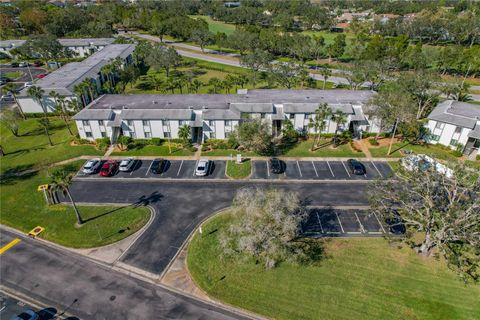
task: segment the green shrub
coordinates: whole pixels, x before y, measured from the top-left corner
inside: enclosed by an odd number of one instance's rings
[[[159,138],[151,138],[151,144],[158,146],[162,145],[164,141],[163,139]]]
[[[369,138],[368,140],[371,145],[378,146],[379,144],[379,142],[374,138]]]
[[[197,150],[197,148],[195,146],[191,145],[189,147],[188,145],[188,150],[192,152],[196,152]]]
[[[479,153],[476,157],[476,160],[479,161],[480,161],[480,155]]]
[[[107,150],[110,144],[110,139],[107,137],[103,137],[105,138],[99,138],[95,140],[97,148],[97,149],[102,150]]]
[[[462,152],[461,152],[457,150],[454,150],[450,153],[454,156],[457,157],[461,157],[463,155]]]

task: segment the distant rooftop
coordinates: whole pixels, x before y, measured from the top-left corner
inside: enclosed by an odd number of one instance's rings
[[[116,40],[113,38],[83,38],[79,39],[73,38],[71,39],[58,39],[60,44],[66,47],[76,47],[74,46],[84,47],[92,45],[95,46],[104,46],[112,44]],[[26,42],[26,40],[2,40],[0,43],[0,48],[4,48],[8,49],[15,48],[20,46]]]
[[[55,91],[61,95],[72,95],[74,86],[89,77],[96,77],[102,67],[117,57],[124,58],[128,57],[134,50],[135,46],[131,44],[113,44],[115,45],[110,45],[92,55],[80,62],[75,62],[69,63],[36,82],[35,85],[41,87],[47,95],[51,91]],[[20,92],[20,96],[27,94],[25,89]]]
[[[465,102],[456,101],[450,100],[446,100],[438,105],[430,114],[428,118],[432,120],[443,122],[472,129],[475,127],[477,121],[480,121],[480,105],[473,104]]]

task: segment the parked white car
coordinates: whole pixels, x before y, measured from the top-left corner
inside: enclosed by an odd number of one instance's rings
[[[89,160],[88,160],[84,166],[82,172],[86,174],[92,174],[96,173],[99,169],[101,165],[101,160],[97,158]]]
[[[406,169],[410,171],[417,170],[424,171],[429,170],[433,167],[437,173],[444,175],[448,178],[452,178],[454,174],[453,170],[435,160],[427,155],[420,154],[418,155],[411,155],[404,158],[401,161],[402,166]]]
[[[135,163],[135,159],[133,158],[129,158],[125,159],[120,162],[119,171],[126,172],[130,171],[132,170]]]
[[[199,160],[196,167],[195,174],[197,176],[205,176],[208,174],[210,166],[210,162],[209,160],[204,158]]]
[[[27,62],[20,62],[19,65],[19,67],[28,67],[29,65],[29,63]]]
[[[32,87],[33,85],[33,83],[31,82],[25,82],[23,87],[26,88]]]

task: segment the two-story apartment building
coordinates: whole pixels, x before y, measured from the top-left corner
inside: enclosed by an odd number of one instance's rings
[[[200,142],[208,138],[225,139],[244,118],[262,118],[271,125],[273,134],[280,134],[284,120],[290,120],[297,131],[311,131],[308,125],[320,103],[327,103],[333,112],[341,109],[347,116],[347,122],[341,126],[357,134],[359,131],[376,132],[379,128],[362,113],[362,105],[375,93],[368,91],[311,90],[240,90],[238,94],[212,94],[120,95],[103,95],[91,103],[74,117],[81,138],[93,140],[97,138],[109,137],[114,143],[120,134],[136,138],[177,138],[180,126],[187,125],[191,127],[193,142]],[[325,133],[334,133],[337,125],[330,119],[326,119]]]
[[[107,46],[113,44],[115,40],[114,38],[84,38],[82,39],[58,39],[59,43],[64,47],[70,50],[74,56],[79,57],[85,57],[93,54],[96,52],[101,50]],[[0,43],[0,52],[10,55],[10,51],[23,45],[27,40],[2,40]]]
[[[53,100],[49,95],[50,92],[54,91],[69,100],[76,98],[83,100],[88,103],[90,99],[89,95],[86,91],[81,97],[77,97],[74,89],[76,85],[89,78],[96,86],[98,92],[101,92],[101,86],[104,80],[100,73],[102,67],[117,58],[122,58],[124,65],[132,62],[132,54],[135,48],[134,44],[116,44],[108,46],[92,55],[80,62],[75,62],[69,63],[47,75],[47,76],[37,81],[34,85],[39,87],[44,90],[44,95],[42,99],[43,104],[47,112],[54,111],[55,105]],[[43,112],[42,106],[34,99],[28,95],[28,89],[24,89],[17,95],[17,101],[25,113],[39,112]]]
[[[480,105],[464,102],[449,100],[441,102],[428,116],[429,120],[427,126],[431,132],[430,143],[434,144],[438,143],[456,149],[460,144],[464,154],[473,158],[479,153],[480,143]]]

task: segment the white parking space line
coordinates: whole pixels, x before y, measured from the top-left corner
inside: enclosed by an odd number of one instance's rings
[[[311,161],[313,167],[316,175],[317,178],[318,176],[318,175],[315,165],[313,161]]]
[[[354,212],[358,222],[360,226],[361,232],[362,233],[366,233],[366,231],[363,226],[360,220],[356,211]]]
[[[371,161],[372,164],[381,177],[383,178],[383,175],[382,174],[378,169],[373,161]]]
[[[376,214],[373,212],[374,215],[381,228],[383,232],[383,233],[387,233],[386,232],[382,224]]]
[[[318,223],[321,229],[321,232],[324,233],[323,227],[321,223],[321,220],[320,220],[318,212],[316,212],[316,216],[317,216]]]
[[[146,176],[150,173],[151,167],[152,166],[154,161],[153,160],[147,170],[146,174],[144,175]]]
[[[267,171],[267,176],[270,177],[270,171],[268,161],[266,161]]]
[[[296,161],[297,167],[301,178],[302,177],[303,177],[300,167],[298,161]]]
[[[345,233],[343,226],[340,220],[337,212],[335,211],[336,216],[341,228],[343,234],[344,233]]]
[[[346,167],[343,161],[341,161],[341,162],[349,177],[351,177],[351,176]]]
[[[177,175],[178,177],[181,170],[183,163],[184,160],[181,160],[181,163],[179,168],[177,172]]]
[[[198,166],[199,159],[198,161],[197,159],[196,164],[194,168],[192,176],[195,176],[196,169]],[[207,175],[211,167],[209,163],[207,164],[208,166],[208,168]]]
[[[332,177],[335,177],[330,165],[328,161],[326,161],[330,171],[332,175]]]

